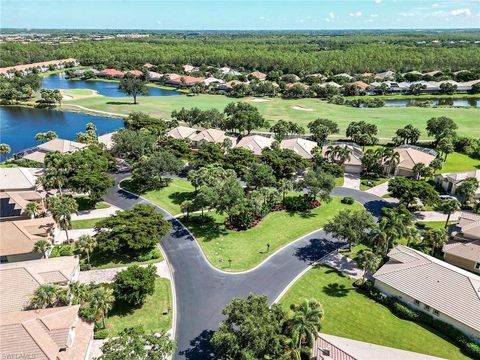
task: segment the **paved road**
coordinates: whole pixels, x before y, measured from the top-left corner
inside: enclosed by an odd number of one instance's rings
[[[176,294],[176,334],[177,350],[173,359],[215,359],[209,347],[208,338],[217,327],[222,318],[221,310],[235,297],[245,297],[251,292],[257,295],[265,294],[272,302],[292,280],[314,262],[343,245],[320,230],[296,241],[273,255],[269,260],[253,270],[245,273],[230,274],[219,271],[209,265],[196,241],[188,232],[179,221],[163,210],[157,207],[157,211],[163,214],[172,225],[172,229],[162,241],[161,245],[172,268]],[[381,207],[389,205],[380,198],[353,189],[336,188],[332,194],[339,196],[353,196],[375,215],[379,215]],[[106,201],[122,209],[130,208],[139,203],[148,202],[115,187],[105,197]]]

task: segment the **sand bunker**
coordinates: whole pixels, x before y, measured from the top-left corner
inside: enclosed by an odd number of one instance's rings
[[[271,100],[267,99],[259,98],[255,98],[249,101],[257,103],[264,102],[268,102]]]
[[[73,100],[73,97],[69,95],[63,94],[62,95],[62,100]]]
[[[310,112],[313,111],[314,111],[314,110],[310,108],[307,108],[300,106],[297,105],[295,106],[290,107],[295,110],[306,111]]]

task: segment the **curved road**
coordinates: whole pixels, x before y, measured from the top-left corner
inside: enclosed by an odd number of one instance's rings
[[[267,295],[272,303],[286,286],[299,274],[319,259],[343,245],[338,241],[329,237],[321,230],[315,232],[297,240],[273,254],[267,261],[250,271],[236,274],[222,272],[212,267],[205,258],[198,244],[181,223],[164,210],[156,206],[157,211],[163,214],[172,225],[172,230],[162,239],[161,246],[173,271],[173,276],[176,295],[176,337],[177,349],[173,359],[215,359],[210,349],[208,339],[222,319],[221,310],[235,297],[245,297],[251,292],[257,295]],[[373,215],[378,216],[382,207],[389,206],[387,202],[376,196],[348,188],[335,188],[332,194],[338,196],[351,196],[364,205]],[[121,189],[116,185],[103,199],[122,209],[128,209],[139,203],[151,203]],[[116,177],[117,182],[127,175]]]

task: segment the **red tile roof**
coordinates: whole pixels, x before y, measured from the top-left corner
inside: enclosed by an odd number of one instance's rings
[[[366,90],[369,86],[370,85],[362,81],[355,81],[354,84],[356,84],[358,88],[363,89],[361,90]]]
[[[143,65],[145,68],[149,69],[153,67],[155,67],[155,65],[148,63],[147,63]]]
[[[180,77],[180,79],[177,79],[183,83],[188,84],[194,84],[202,81],[206,78],[202,77],[184,76]]]
[[[139,70],[130,70],[126,72],[129,73],[135,76],[142,76],[143,74],[143,72]]]
[[[124,75],[124,72],[114,69],[107,69],[100,71],[99,75],[100,74],[105,76],[120,77]]]

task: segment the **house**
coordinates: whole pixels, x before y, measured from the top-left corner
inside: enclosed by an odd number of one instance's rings
[[[199,70],[198,67],[195,67],[189,64],[187,64],[183,66],[183,69],[185,73],[187,73],[194,72]]]
[[[257,156],[261,156],[263,148],[269,148],[275,140],[272,138],[266,137],[259,135],[250,135],[244,137],[239,141],[235,147],[240,148],[245,148],[253,152]]]
[[[89,360],[92,346],[94,323],[85,321],[78,316],[80,305],[24,311],[15,311],[3,314],[0,318],[0,352],[5,359],[16,359],[20,358],[54,360]]]
[[[104,145],[107,150],[111,150],[114,144],[113,137],[117,132],[115,131],[116,132],[112,132],[101,135],[97,137],[98,142]]]
[[[396,176],[415,177],[414,166],[422,162],[426,167],[436,158],[437,154],[434,150],[428,149],[410,145],[403,145],[394,149],[394,151],[398,153],[400,160],[397,165],[395,169],[394,175]]]
[[[428,72],[422,74],[425,76],[429,76],[434,77],[438,75],[442,75],[443,74],[442,72],[438,70],[435,70],[433,71]]]
[[[207,86],[209,86],[213,84],[215,84],[217,85],[225,83],[223,80],[212,77],[210,77],[205,79],[201,82]]]
[[[156,66],[150,63],[147,63],[142,66],[148,69],[150,69]]]
[[[227,82],[223,84],[218,85],[218,87],[217,88],[221,90],[231,90],[235,85],[240,84],[244,84],[246,85],[250,83],[248,82],[244,82],[237,80],[234,80]]]
[[[309,89],[310,87],[306,84],[300,82],[296,82],[294,83],[289,83],[285,84],[285,88],[289,89],[295,86],[299,86],[303,88],[305,90]]]
[[[366,83],[362,81],[356,81],[352,84],[354,84],[360,89],[364,91],[365,91],[369,88],[369,84]]]
[[[14,262],[41,258],[49,256],[49,252],[44,254],[33,251],[34,245],[38,240],[46,240],[54,243],[58,232],[55,222],[52,217],[46,217],[44,218],[39,218],[24,220],[4,221],[0,222],[0,233],[2,236],[0,243],[0,263],[9,262]]]
[[[161,79],[163,76],[164,75],[156,72],[150,71],[148,71],[147,74],[147,78],[148,80],[157,81],[161,80]]]
[[[291,150],[305,159],[310,159],[313,157],[312,150],[319,145],[315,142],[301,138],[294,138],[292,139],[288,139],[282,140],[280,144],[280,148],[287,149]]]
[[[443,248],[444,256],[444,260],[449,263],[469,271],[480,274],[480,215],[472,213],[463,212],[460,217],[459,222],[456,226],[456,230],[452,232],[453,238],[445,244]]]
[[[224,75],[228,75],[237,76],[242,75],[242,73],[238,71],[232,69],[228,67],[223,67],[218,70]]]
[[[249,76],[254,78],[258,80],[265,80],[267,76],[267,75],[259,71],[254,71],[249,74]]]
[[[186,76],[172,77],[171,77],[165,82],[172,85],[181,85],[192,86],[201,82],[206,78],[202,77],[196,77],[190,76],[184,75]]]
[[[480,182],[480,170],[474,170],[465,172],[457,173],[450,173],[440,174],[435,177],[435,182],[443,188],[448,194],[455,195],[457,187],[466,179],[472,177],[476,178]],[[480,198],[480,184],[475,193],[475,198]]]
[[[28,307],[31,297],[40,285],[45,284],[55,284],[61,286],[67,286],[71,281],[75,281],[79,278],[80,269],[79,258],[75,256],[62,256],[46,259],[42,259],[1,264],[0,267],[0,313],[4,314],[8,312],[25,310]]]
[[[123,78],[124,74],[124,72],[114,69],[104,69],[97,74],[97,76],[102,77],[108,77],[119,78]]]
[[[70,64],[74,66],[78,66],[78,61],[73,58],[68,58],[66,59],[56,60],[27,64],[12,66],[10,67],[0,68],[0,74],[7,75],[10,73],[18,71],[24,74],[28,74],[33,71],[31,70],[35,68],[42,72],[48,71],[51,67],[58,69],[64,68],[66,65]]]
[[[328,334],[320,333],[313,344],[311,360],[399,360],[441,360],[440,358],[403,350],[393,348],[360,341],[336,336]]]
[[[385,71],[387,72],[383,72],[375,74],[374,77],[376,79],[382,80],[390,78],[393,78],[395,75],[396,74],[392,71]]]
[[[331,81],[326,83],[320,84],[318,85],[321,86],[327,86],[327,85],[337,88],[337,89],[342,87],[342,86],[335,82]]]
[[[354,77],[346,73],[339,73],[341,74],[337,74],[333,76],[334,78],[339,77],[341,77],[347,80],[352,80],[353,78]]]
[[[18,167],[16,168],[0,168],[0,220],[19,218],[26,218],[25,209],[29,202],[33,201],[42,204],[45,197],[46,193],[43,189],[36,187],[37,178],[43,174],[43,169]]]
[[[472,338],[475,342],[480,342],[480,277],[464,270],[421,252],[402,245],[399,245],[388,253],[389,260],[373,275],[375,287],[383,294],[397,298],[408,306],[431,315],[436,319],[443,321],[453,326]]]
[[[143,72],[139,70],[130,70],[126,72],[125,75],[128,74],[130,74],[136,77],[139,77],[143,75]]]
[[[179,126],[170,130],[166,135],[173,138],[178,139],[190,139],[195,135],[197,134],[197,129],[185,126]]]
[[[354,143],[334,142],[330,142],[330,143],[322,147],[322,155],[325,157],[330,146],[336,146],[347,147],[350,151],[350,156],[343,165],[344,172],[347,173],[360,174],[362,171],[362,162],[363,152],[359,146]]]
[[[73,71],[73,76],[79,78],[84,76],[86,72],[91,72],[96,76],[98,75],[99,71],[95,69],[91,68],[87,69],[81,69]]]
[[[45,157],[47,153],[54,152],[59,152],[64,154],[71,153],[75,152],[84,148],[89,145],[73,141],[62,139],[57,138],[49,141],[40,145],[32,152],[26,154],[23,158],[29,160],[35,161],[43,164]]]
[[[231,141],[232,145],[235,144],[236,140],[234,137],[227,136],[224,131],[216,129],[206,129],[192,136],[191,135],[191,139],[197,147],[205,143],[214,143],[221,144],[227,139]]]
[[[366,78],[370,78],[374,76],[374,74],[367,72],[365,72],[361,74],[360,73],[361,77]]]

